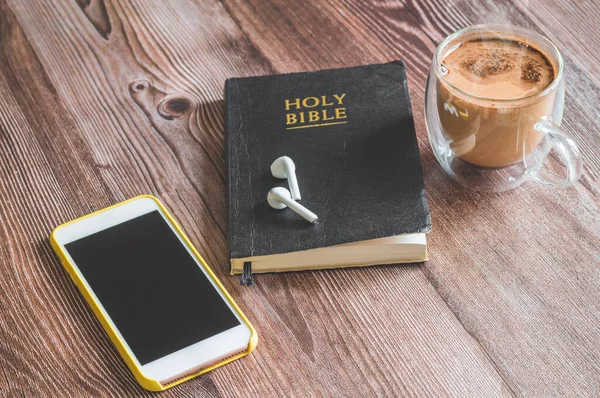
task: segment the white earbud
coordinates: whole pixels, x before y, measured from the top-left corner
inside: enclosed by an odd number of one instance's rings
[[[274,187],[268,192],[267,199],[268,203],[272,208],[280,210],[288,207],[308,221],[314,224],[318,221],[318,216],[316,215],[306,208],[292,199],[291,196],[290,191],[283,187]]]
[[[271,168],[272,175],[277,178],[282,179],[287,179],[291,194],[291,198],[297,201],[301,200],[301,196],[295,172],[295,165],[291,158],[283,156],[278,158],[272,163]]]

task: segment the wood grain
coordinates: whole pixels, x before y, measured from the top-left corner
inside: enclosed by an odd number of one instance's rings
[[[599,267],[598,179],[600,167],[597,119],[600,105],[593,49],[600,49],[600,35],[589,22],[579,24],[576,16],[597,14],[597,4],[570,5],[554,2],[515,4],[428,1],[418,2],[344,2],[208,1],[34,1],[0,0],[0,347],[0,396],[149,396],[135,382],[48,246],[47,237],[53,226],[138,194],[151,193],[162,199],[256,327],[261,340],[255,353],[160,395],[165,396],[525,396],[593,396],[600,390]],[[398,57],[406,61],[434,227],[430,237],[431,259],[424,267],[396,266],[259,276],[255,289],[239,287],[238,279],[228,276],[222,83],[228,77],[318,69],[387,61]],[[581,144],[587,167],[582,182],[573,189],[554,192],[532,185],[501,195],[474,194],[451,184],[433,159],[423,122],[424,82],[435,45],[446,35],[464,25],[501,19],[555,34],[570,69],[564,126]],[[554,29],[550,14],[569,10],[568,23]],[[584,29],[587,41],[578,37],[576,27]]]
[[[0,118],[1,233],[0,282],[0,340],[1,394],[8,396],[150,396],[137,386],[49,247],[46,237],[55,225],[143,192],[155,194],[165,202],[256,326],[260,336],[260,347],[250,356],[161,394],[167,396],[369,396],[373,395],[488,396],[510,395],[510,391],[475,339],[469,335],[417,267],[379,267],[371,269],[261,276],[257,289],[243,288],[227,273],[224,140],[222,90],[225,77],[277,72],[272,63],[257,50],[220,3],[182,2],[19,2],[1,3]]]

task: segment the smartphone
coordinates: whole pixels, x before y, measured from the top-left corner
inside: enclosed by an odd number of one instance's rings
[[[250,352],[255,331],[158,199],[150,196],[141,196],[65,224],[55,229],[51,238],[53,247],[138,380],[147,389],[162,389],[170,383],[201,372],[235,356]],[[157,380],[160,386],[147,382]]]

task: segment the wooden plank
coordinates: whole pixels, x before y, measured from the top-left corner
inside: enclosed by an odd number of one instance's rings
[[[254,46],[220,3],[181,1],[165,2],[23,1],[0,2],[0,233],[0,396],[149,396],[134,381],[50,249],[47,238],[53,226],[137,194],[151,193],[161,197],[259,331],[260,343],[253,355],[170,390],[163,396],[391,396],[506,396],[511,392],[477,342],[463,328],[418,267],[388,267],[260,276],[257,289],[243,288],[227,272],[224,139],[222,90],[225,77],[275,72],[275,61],[262,55],[263,49]],[[320,48],[313,59],[324,59],[327,54]]]
[[[430,236],[431,260],[423,266],[424,271],[469,332],[479,340],[513,390],[519,395],[538,396],[595,396],[600,389],[600,347],[598,270],[600,261],[599,184],[600,157],[597,149],[600,144],[598,121],[600,106],[594,50],[600,45],[600,32],[594,28],[593,15],[598,14],[599,4],[591,2],[542,2],[517,2],[518,9],[505,2],[479,1],[444,2],[435,0],[371,3],[357,1],[288,3],[226,0],[227,8],[253,42],[278,70],[285,71],[404,59],[407,65],[414,111],[433,220],[433,230]],[[451,183],[438,166],[429,147],[423,117],[423,106],[426,71],[436,45],[448,34],[465,26],[485,22],[513,23],[551,34],[566,57],[567,77],[567,98],[563,127],[580,142],[586,169],[579,185],[567,190],[554,191],[530,184],[511,192],[500,194],[480,194],[460,188]],[[314,54],[328,54],[321,59]]]

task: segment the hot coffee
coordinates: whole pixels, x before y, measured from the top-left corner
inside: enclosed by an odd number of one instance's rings
[[[445,77],[448,82],[457,88],[472,95],[485,98],[502,99],[518,99],[537,94],[550,85],[555,76],[554,69],[548,58],[542,52],[523,42],[497,38],[489,39],[474,39],[462,44],[444,58],[443,63],[447,72]]]
[[[425,118],[430,145],[437,160],[446,173],[462,185],[478,191],[502,191],[514,188],[529,180],[554,187],[566,187],[576,182],[581,174],[582,162],[578,146],[560,127],[564,110],[565,92],[564,65],[559,50],[548,39],[533,31],[521,27],[502,25],[478,25],[465,28],[450,35],[441,42],[435,52],[425,94]],[[564,172],[551,160],[551,169],[546,162],[552,152],[552,158],[558,157],[564,166]]]
[[[553,109],[554,95],[533,97],[543,92],[555,79],[555,67],[549,57],[520,37],[510,38],[490,36],[476,36],[466,39],[449,50],[441,60],[442,79],[438,82],[438,107],[443,134],[451,141],[450,146],[454,153],[466,162],[485,167],[503,167],[522,161],[540,142],[543,136],[533,126]]]

